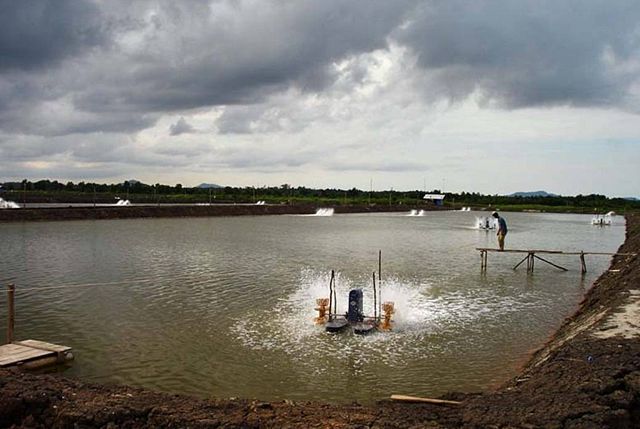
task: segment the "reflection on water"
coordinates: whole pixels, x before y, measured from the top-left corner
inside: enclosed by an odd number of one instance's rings
[[[576,306],[585,290],[608,265],[608,257],[587,257],[589,273],[582,279],[578,257],[553,255],[553,261],[571,269],[565,273],[540,264],[533,275],[511,269],[520,258],[520,254],[490,254],[487,275],[481,275],[477,247],[495,246],[495,232],[473,229],[477,212],[425,212],[423,217],[399,214],[115,220],[9,224],[0,224],[1,283],[17,283],[17,337],[35,338],[72,346],[77,360],[65,374],[88,381],[126,383],[168,391],[218,397],[236,396],[275,399],[374,400],[395,393],[436,395],[448,390],[470,391],[484,389],[513,375],[531,350],[542,344]],[[589,215],[508,214],[507,248],[615,251],[625,236],[622,217],[610,228],[592,228]],[[364,287],[366,312],[373,313],[371,274],[377,270],[377,249],[383,250],[382,299],[396,302],[395,331],[366,337],[327,334],[313,323],[315,299],[328,295],[329,270],[337,270],[338,309],[346,309],[349,288]],[[6,319],[6,299],[0,297],[0,318]]]

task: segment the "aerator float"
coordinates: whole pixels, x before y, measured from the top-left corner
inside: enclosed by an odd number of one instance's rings
[[[373,274],[373,316],[368,316],[364,314],[363,297],[363,293],[362,289],[358,288],[350,290],[348,298],[348,311],[344,314],[337,314],[337,295],[335,289],[335,274],[332,269],[329,287],[329,298],[321,298],[316,300],[318,315],[315,319],[316,324],[323,324],[327,332],[335,333],[340,332],[350,327],[355,335],[365,335],[377,330],[382,331],[390,331],[392,328],[392,322],[391,317],[394,312],[394,302],[385,302],[378,306],[378,302],[381,302],[381,297],[376,290],[376,280],[375,271]]]

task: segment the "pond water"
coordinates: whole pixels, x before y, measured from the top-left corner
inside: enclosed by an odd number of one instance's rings
[[[526,274],[526,267],[511,269],[525,255],[489,253],[488,272],[482,275],[477,247],[496,247],[495,233],[475,229],[476,217],[487,213],[461,212],[427,212],[421,217],[396,213],[322,216],[270,216],[113,220],[0,224],[0,284],[16,283],[16,336],[20,339],[32,338],[72,346],[76,359],[65,375],[91,382],[128,384],[176,393],[186,393],[206,397],[246,397],[266,400],[295,399],[319,399],[332,402],[371,401],[396,393],[434,396],[450,390],[475,391],[491,388],[515,375],[529,353],[544,343],[566,316],[572,313],[586,290],[610,262],[610,257],[587,256],[588,274],[581,276],[578,256],[548,255],[553,262],[570,268],[566,273],[538,261],[533,274]],[[624,239],[624,219],[618,216],[611,227],[593,227],[587,215],[505,213],[509,227],[506,248],[615,251]],[[378,250],[382,251],[382,300],[395,302],[394,331],[362,337],[347,333],[332,336],[313,324],[315,299],[328,296],[330,270],[337,270],[338,309],[346,309],[348,291],[354,287],[364,287],[366,313],[373,313],[371,276],[378,268]],[[6,296],[0,293],[0,320],[6,320]]]

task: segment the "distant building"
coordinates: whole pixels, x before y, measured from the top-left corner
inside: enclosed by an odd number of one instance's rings
[[[425,194],[423,198],[423,199],[431,201],[437,206],[443,206],[443,201],[446,195],[442,194]]]

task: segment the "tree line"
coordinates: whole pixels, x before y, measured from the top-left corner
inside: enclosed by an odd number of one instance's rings
[[[71,202],[99,200],[106,201],[116,198],[125,198],[135,202],[145,203],[154,202],[176,202],[195,203],[199,202],[224,203],[253,203],[264,200],[268,203],[323,203],[340,205],[354,204],[423,205],[428,204],[423,198],[425,190],[397,191],[393,190],[379,191],[371,191],[354,188],[348,189],[339,189],[333,188],[317,189],[300,186],[296,187],[286,184],[278,186],[248,187],[186,187],[181,185],[147,184],[134,180],[111,184],[84,182],[61,182],[47,179],[36,181],[7,182],[0,184],[0,196],[5,193],[18,200],[61,202]],[[444,192],[446,206],[453,207],[467,206],[482,207],[537,207],[556,208],[559,212],[564,208],[583,208],[640,209],[640,201],[621,198],[610,198],[604,195],[596,194],[569,196],[518,196],[488,195],[475,192],[464,192],[458,193]],[[426,193],[442,193],[438,188]]]

